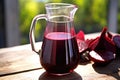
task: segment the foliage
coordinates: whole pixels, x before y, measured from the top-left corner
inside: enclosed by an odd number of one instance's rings
[[[76,25],[82,28],[80,28],[80,29],[84,30],[86,33],[95,32],[97,32],[101,30],[101,28],[107,25],[107,3],[108,5],[107,0],[76,0],[78,1],[77,4],[79,6],[79,10],[78,11],[80,12],[76,13],[80,15],[78,20],[77,23],[80,23]],[[77,29],[79,30],[79,28]]]
[[[29,36],[29,31],[30,27],[33,17],[37,15],[37,14],[44,13],[44,4],[42,3],[38,3],[32,0],[20,0],[20,29],[22,34],[20,35],[22,35],[22,39],[21,43],[24,43],[22,44],[29,42],[29,37],[28,34]],[[38,28],[37,26],[35,30],[36,32],[36,36],[38,36],[40,31],[41,31],[41,27],[42,29],[41,24],[37,24]],[[42,6],[39,6],[40,5]]]
[[[107,16],[108,18],[107,14],[108,10],[107,11],[108,7],[108,0],[19,0],[20,2],[20,29],[23,37],[22,38],[22,43],[28,43],[29,41],[28,37],[29,33],[30,25],[32,20],[34,16],[38,14],[42,14],[45,13],[45,8],[44,4],[46,3],[53,2],[59,2],[70,3],[74,4],[78,6],[78,11],[77,11],[74,19],[76,32],[77,32],[81,29],[86,33],[101,31],[101,28],[105,26],[107,26]],[[39,40],[42,38],[39,36],[43,35],[44,30],[46,22],[47,21],[41,20],[40,20],[37,25],[35,33],[36,34],[36,38]]]

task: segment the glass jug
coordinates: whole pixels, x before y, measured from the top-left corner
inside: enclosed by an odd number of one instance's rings
[[[66,74],[72,72],[77,67],[78,63],[78,56],[79,50],[78,52],[78,47],[76,39],[76,35],[75,33],[73,21],[75,12],[76,12],[77,8],[76,6],[72,4],[62,3],[49,3],[45,5],[46,10],[47,14],[42,14],[35,16],[31,24],[30,33],[29,32],[30,37],[30,41],[32,48],[32,50],[39,54],[40,56],[40,60],[41,64],[46,71],[51,74],[60,75]],[[47,23],[44,33],[42,46],[40,51],[36,51],[34,45],[35,42],[34,37],[34,31],[35,25],[38,19],[44,19],[48,22]]]

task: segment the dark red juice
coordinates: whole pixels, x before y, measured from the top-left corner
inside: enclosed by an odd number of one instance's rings
[[[52,33],[48,33],[46,36],[45,34],[42,47],[42,52],[40,60],[41,61],[41,65],[45,68],[47,72],[51,73],[58,74],[68,73],[73,71],[73,69],[75,69],[78,64],[78,48],[76,40],[76,38],[71,36],[71,34],[66,32],[50,32]]]

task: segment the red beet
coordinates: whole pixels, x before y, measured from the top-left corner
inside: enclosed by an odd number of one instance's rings
[[[115,46],[114,42],[107,37],[103,37],[105,38],[100,38],[100,39],[97,45],[94,50],[96,51],[103,50],[110,51],[114,53],[116,52]]]
[[[84,33],[81,29],[78,34],[76,36],[78,47],[79,49],[79,53],[81,53],[88,48],[88,46],[85,41],[84,34]]]
[[[100,64],[104,64],[108,63],[116,57],[114,56],[116,51],[114,43],[107,35],[106,37],[107,28],[104,28],[102,31],[101,35],[99,36],[101,37],[97,37],[89,46],[91,50],[95,50],[93,51],[91,51],[90,54],[91,60],[95,62],[96,63],[102,65]]]
[[[97,51],[92,51],[88,54],[90,55],[90,60],[91,58],[92,62],[93,60],[96,65],[102,65],[100,66],[105,65],[112,61],[115,57],[116,56],[112,53],[114,52],[106,51],[101,51],[95,52]]]
[[[116,49],[116,57],[119,57],[120,55],[120,35],[116,35],[114,36],[113,37],[113,42],[115,43]]]
[[[79,32],[76,36],[78,46],[79,50],[79,62],[82,63],[89,61],[88,52],[89,52],[88,49],[88,44],[85,42],[84,33],[83,31],[79,31]]]
[[[77,39],[78,49],[79,47],[79,53],[80,53],[86,49],[88,48],[88,46],[85,42],[85,41]]]
[[[102,31],[101,35],[99,36],[101,37],[98,37],[92,41],[89,45],[89,48],[92,50],[97,50],[98,48],[98,50],[103,48],[103,45],[105,36],[107,29],[108,28],[104,28]]]
[[[76,36],[77,39],[85,41],[83,40],[85,40],[84,35],[84,33],[81,29],[78,34]]]
[[[81,57],[82,61],[89,61],[90,59],[94,62],[96,63],[94,64],[100,65],[104,65],[110,62],[115,58],[116,48],[114,42],[112,40],[113,37],[111,33],[107,32],[107,28],[105,28],[107,27],[103,28],[103,31],[102,29],[101,35],[94,39],[88,39],[84,41],[84,33],[81,31],[78,33],[76,38],[77,38],[78,45],[79,47],[79,52],[81,53],[80,55],[80,59]],[[120,43],[119,39],[120,41],[120,36],[118,37],[114,37],[115,42],[118,44],[119,44],[119,45],[116,45],[120,47]],[[87,56],[86,54],[87,51]]]
[[[115,45],[113,41],[107,36],[106,37],[107,28],[104,28],[102,31],[102,32],[100,36],[96,41],[97,42],[94,42],[96,46],[94,49],[95,51],[99,51],[101,50],[104,51],[102,50],[109,51],[110,51],[114,53],[116,52]]]
[[[109,32],[107,32],[107,36],[111,39],[113,38],[113,35]]]
[[[89,43],[88,47],[90,50],[94,50],[98,44],[99,40],[99,37],[98,37],[94,39]]]
[[[120,35],[116,35],[113,37],[113,41],[118,48],[120,48]]]

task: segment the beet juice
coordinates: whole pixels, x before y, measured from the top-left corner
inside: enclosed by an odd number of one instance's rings
[[[42,52],[40,60],[41,61],[41,65],[45,68],[48,73],[58,74],[62,74],[72,72],[75,67],[76,69],[76,67],[78,64],[78,48],[76,40],[76,38],[71,36],[71,34],[66,32],[50,32],[52,33],[48,33],[46,36],[45,34],[42,47]]]
[[[73,71],[73,69],[75,69],[78,64],[78,56],[79,50],[78,52],[78,47],[75,35],[75,32],[73,26],[73,21],[69,20],[71,19],[65,16],[57,16],[59,17],[54,17],[50,19],[51,20],[47,22],[47,26],[45,31],[44,36],[42,47],[41,54],[40,58],[41,64],[48,73],[57,74],[65,74]]]

